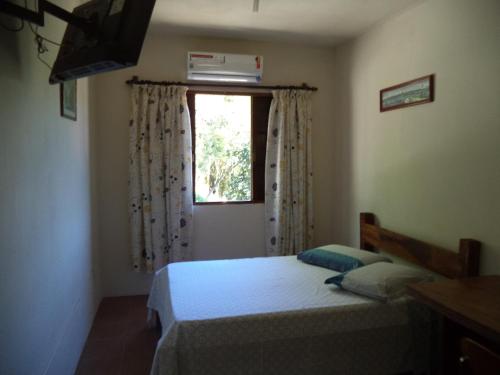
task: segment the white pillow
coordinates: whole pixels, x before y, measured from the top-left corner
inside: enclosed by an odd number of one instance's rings
[[[398,298],[404,295],[408,284],[434,280],[433,275],[429,272],[421,270],[411,267],[397,264],[384,262],[379,262],[363,267],[358,268],[327,279],[325,283],[330,284],[334,284],[344,289],[361,295],[380,300],[386,301]]]

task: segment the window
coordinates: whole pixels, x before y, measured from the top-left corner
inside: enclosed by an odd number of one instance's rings
[[[264,201],[264,174],[268,116],[272,96],[268,94],[255,94],[204,92],[190,90],[187,95],[191,118],[193,143],[193,191],[195,204],[246,203],[256,203]]]

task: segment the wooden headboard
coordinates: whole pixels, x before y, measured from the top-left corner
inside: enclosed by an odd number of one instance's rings
[[[450,278],[472,277],[478,275],[479,259],[481,244],[480,242],[472,239],[460,239],[458,253],[399,234],[388,230],[381,227],[376,224],[374,213],[360,213],[360,248],[371,251],[382,250],[405,260],[426,268]]]

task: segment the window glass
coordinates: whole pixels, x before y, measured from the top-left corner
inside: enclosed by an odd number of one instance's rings
[[[195,94],[195,125],[195,203],[219,202],[252,201],[252,97],[244,95],[229,95]]]

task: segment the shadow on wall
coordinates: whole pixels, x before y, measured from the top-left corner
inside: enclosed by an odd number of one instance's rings
[[[19,37],[20,39],[20,33],[12,32],[8,31],[1,27],[0,28],[0,56],[4,63],[3,67],[0,71],[0,80],[4,82],[4,79],[11,79],[20,80],[22,75],[21,73],[22,69],[21,65],[20,44]],[[14,20],[0,15],[0,23],[7,27],[15,29],[19,27],[19,24]]]
[[[88,83],[87,97],[89,110],[88,115],[89,116],[88,121],[89,152],[90,178],[89,185],[91,208],[91,236],[92,242],[91,246],[92,252],[91,260],[92,268],[92,279],[93,285],[99,292],[99,303],[102,295],[101,284],[101,260],[99,254],[99,233],[98,229],[99,223],[99,213],[97,203],[97,191],[96,170],[97,160],[95,151],[96,147],[96,136],[95,105],[93,93],[95,89],[95,82],[93,78],[89,78]]]
[[[339,61],[336,71],[343,74],[337,73],[335,77],[334,84],[336,88],[334,98],[334,107],[343,109],[335,111],[334,132],[334,139],[335,155],[334,159],[335,163],[332,169],[334,176],[334,220],[335,225],[333,229],[334,233],[335,242],[347,245],[359,245],[356,243],[351,243],[351,239],[360,237],[355,234],[357,223],[350,222],[353,217],[357,219],[359,216],[352,210],[355,210],[353,199],[354,178],[353,163],[352,106],[353,102],[351,84],[351,56]]]

